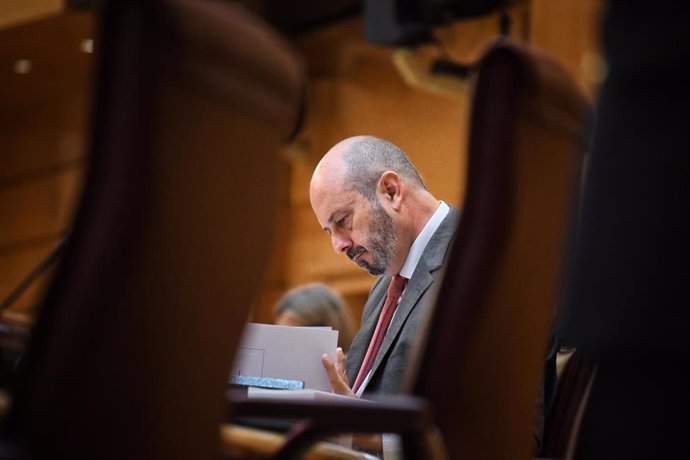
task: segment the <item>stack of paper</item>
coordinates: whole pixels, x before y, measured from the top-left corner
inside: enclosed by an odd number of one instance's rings
[[[337,344],[338,332],[330,328],[325,328],[280,326],[264,324],[247,323],[234,363],[232,374],[237,375],[290,379],[304,381],[305,388],[322,390],[329,392],[331,389],[326,372],[321,363],[321,356],[326,352],[334,361]]]

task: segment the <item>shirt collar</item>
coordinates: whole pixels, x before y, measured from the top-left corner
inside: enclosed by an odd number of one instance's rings
[[[449,212],[451,208],[444,202],[439,200],[439,206],[425,225],[420,233],[416,238],[411,246],[406,259],[399,273],[403,277],[410,279],[415,270],[422,255],[428,243],[433,235]]]

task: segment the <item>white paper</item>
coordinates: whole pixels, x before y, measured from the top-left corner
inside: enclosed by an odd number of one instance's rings
[[[329,391],[324,391],[312,389],[292,390],[283,390],[273,389],[255,388],[249,387],[247,395],[248,398],[262,398],[275,399],[298,400],[342,400],[354,403],[365,402],[372,403],[369,401],[333,393]]]
[[[326,352],[334,361],[337,344],[338,332],[330,328],[281,326],[255,323],[248,323],[245,328],[241,342],[234,363],[232,374],[300,380],[305,382],[305,388],[330,391],[331,387],[325,370],[321,363],[321,356]]]

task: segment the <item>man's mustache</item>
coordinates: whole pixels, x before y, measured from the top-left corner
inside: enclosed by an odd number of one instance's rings
[[[366,250],[365,248],[361,246],[357,246],[359,247],[352,248],[347,251],[346,250],[346,254],[349,258],[351,260],[358,255],[367,251]]]

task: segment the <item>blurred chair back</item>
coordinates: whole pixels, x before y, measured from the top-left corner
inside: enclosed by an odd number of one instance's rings
[[[226,416],[224,398],[233,353],[265,270],[276,212],[280,168],[278,150],[297,126],[302,87],[300,64],[286,44],[269,27],[236,4],[212,1],[163,0],[154,2],[112,1],[104,5],[98,48],[99,64],[89,166],[83,193],[64,257],[46,294],[8,425],[8,438],[23,444],[32,456],[70,458],[210,458],[219,456],[219,423]]]
[[[556,396],[549,417],[544,436],[544,447],[541,454],[543,458],[556,459],[572,458],[575,449],[584,411],[587,405],[592,386],[596,375],[596,356],[582,347],[575,350],[566,364],[559,381]]]
[[[573,218],[583,156],[588,137],[590,104],[568,74],[548,57],[505,39],[499,39],[480,62],[472,103],[469,149],[468,188],[462,218],[435,308],[430,315],[411,385],[411,392],[430,401],[450,458],[529,458],[533,453],[533,431],[539,382],[559,292],[569,223]]]
[[[596,373],[578,431],[573,433],[572,458],[586,459],[616,458],[635,459],[690,458],[690,390],[686,363],[690,361],[690,205],[690,119],[688,112],[690,69],[690,32],[687,9],[680,14],[676,4],[660,2],[652,8],[640,2],[608,1],[602,21],[601,41],[607,72],[598,93],[592,150],[582,201],[581,222],[571,252],[567,286],[559,316],[558,334],[563,344],[585,350],[596,360]]]

